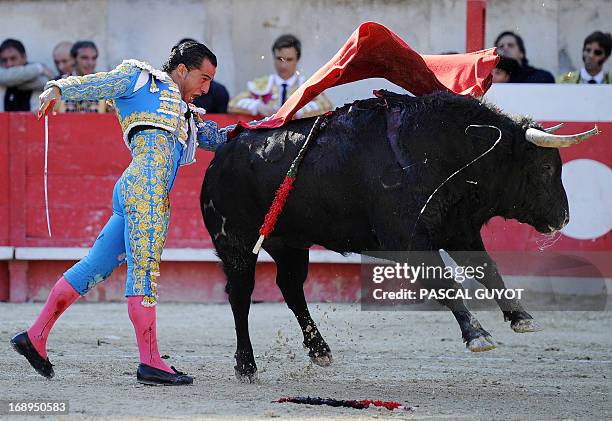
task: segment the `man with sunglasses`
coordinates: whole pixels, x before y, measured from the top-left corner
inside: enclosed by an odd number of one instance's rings
[[[591,84],[608,84],[612,83],[612,76],[610,72],[604,72],[603,67],[611,53],[612,43],[612,38],[610,34],[599,31],[595,31],[585,38],[583,45],[582,58],[584,65],[580,70],[576,70],[565,73],[559,76],[557,81],[560,83]]]

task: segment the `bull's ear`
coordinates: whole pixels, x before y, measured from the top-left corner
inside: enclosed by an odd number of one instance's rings
[[[594,128],[588,131],[571,135],[557,135],[533,128],[529,128],[526,130],[525,137],[528,141],[538,146],[552,148],[568,147],[580,143],[589,138],[600,133],[596,125]]]

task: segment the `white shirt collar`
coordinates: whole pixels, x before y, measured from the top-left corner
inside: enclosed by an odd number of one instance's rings
[[[280,87],[283,83],[287,84],[287,87],[291,87],[297,83],[298,83],[298,77],[297,73],[294,73],[289,79],[285,80],[284,80],[277,74],[273,74],[273,83]]]
[[[605,74],[603,68],[597,75],[593,76],[592,76],[588,73],[584,67],[580,70],[581,75],[581,79],[582,83],[588,84],[589,80],[593,79],[598,83],[596,84],[601,84],[603,81]]]

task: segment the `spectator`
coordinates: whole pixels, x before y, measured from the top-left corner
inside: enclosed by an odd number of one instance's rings
[[[67,41],[63,41],[56,45],[53,50],[53,58],[58,74],[56,80],[66,75],[70,75],[73,73],[75,61],[71,54],[72,43]]]
[[[37,109],[37,102],[39,93],[43,89],[46,82],[53,76],[52,72],[43,65],[38,63],[32,64],[28,63],[24,45],[20,41],[13,39],[5,39],[0,46],[0,111],[32,111]]]
[[[500,60],[492,72],[493,79],[493,83],[506,83],[510,81],[511,75],[518,71],[520,67],[517,61],[513,59],[506,57],[501,57]]]
[[[95,73],[98,54],[98,50],[94,42],[90,41],[78,41],[71,47],[70,53],[75,62],[73,75],[82,76]]]
[[[74,68],[71,73],[63,76],[84,76],[95,73],[98,54],[98,49],[93,41],[83,40],[74,43],[70,50],[70,54],[74,61]],[[60,103],[59,112],[64,113],[80,112],[89,113],[103,113],[112,110],[112,106],[103,100],[67,100]]]
[[[209,113],[227,113],[229,98],[229,94],[225,86],[213,80],[210,85],[208,92],[194,99],[193,104],[200,108],[204,109]],[[188,41],[197,42],[196,40],[189,38],[185,38],[179,41],[179,45]]]
[[[535,68],[529,65],[526,56],[526,52],[523,40],[518,34],[510,31],[505,31],[498,35],[493,45],[498,49],[498,54],[502,56],[511,58],[517,61],[519,65],[519,69],[510,76],[510,83],[554,83],[555,79],[551,73],[545,70]]]
[[[241,93],[232,99],[229,104],[229,111],[233,113],[268,116],[274,114],[289,97],[294,92],[304,83],[304,79],[297,71],[297,66],[301,56],[301,43],[295,36],[287,34],[279,37],[274,43],[272,47],[275,68],[276,72],[272,74],[247,82],[248,90]],[[297,119],[321,114],[331,110],[332,105],[325,95],[321,94],[302,108],[296,114]]]
[[[560,75],[558,79],[558,83],[567,83],[604,84],[612,84],[612,76],[610,72],[604,73],[603,66],[611,54],[612,40],[610,33],[604,33],[600,31],[594,31],[584,40],[582,54],[582,58],[584,65],[579,71],[573,71]]]

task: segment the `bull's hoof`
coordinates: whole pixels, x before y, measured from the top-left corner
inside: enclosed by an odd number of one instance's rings
[[[327,367],[331,365],[333,361],[332,355],[331,352],[324,355],[316,355],[310,356],[310,358],[311,362],[319,366],[323,367]]]
[[[491,336],[479,336],[479,337],[472,339],[467,342],[466,347],[472,352],[483,352],[495,349],[497,346],[495,342]]]
[[[252,371],[240,371],[236,366],[235,368],[235,375],[238,380],[243,383],[254,383],[258,382],[258,378],[257,371],[256,369]]]
[[[522,333],[535,332],[543,330],[539,323],[533,319],[521,319],[512,322],[511,325],[512,330],[517,333]]]
[[[308,355],[312,363],[322,367],[330,366],[333,361],[331,350],[327,343],[323,339],[319,337],[319,341],[315,342],[311,342],[309,347],[304,341],[303,345],[304,349],[308,350]]]

